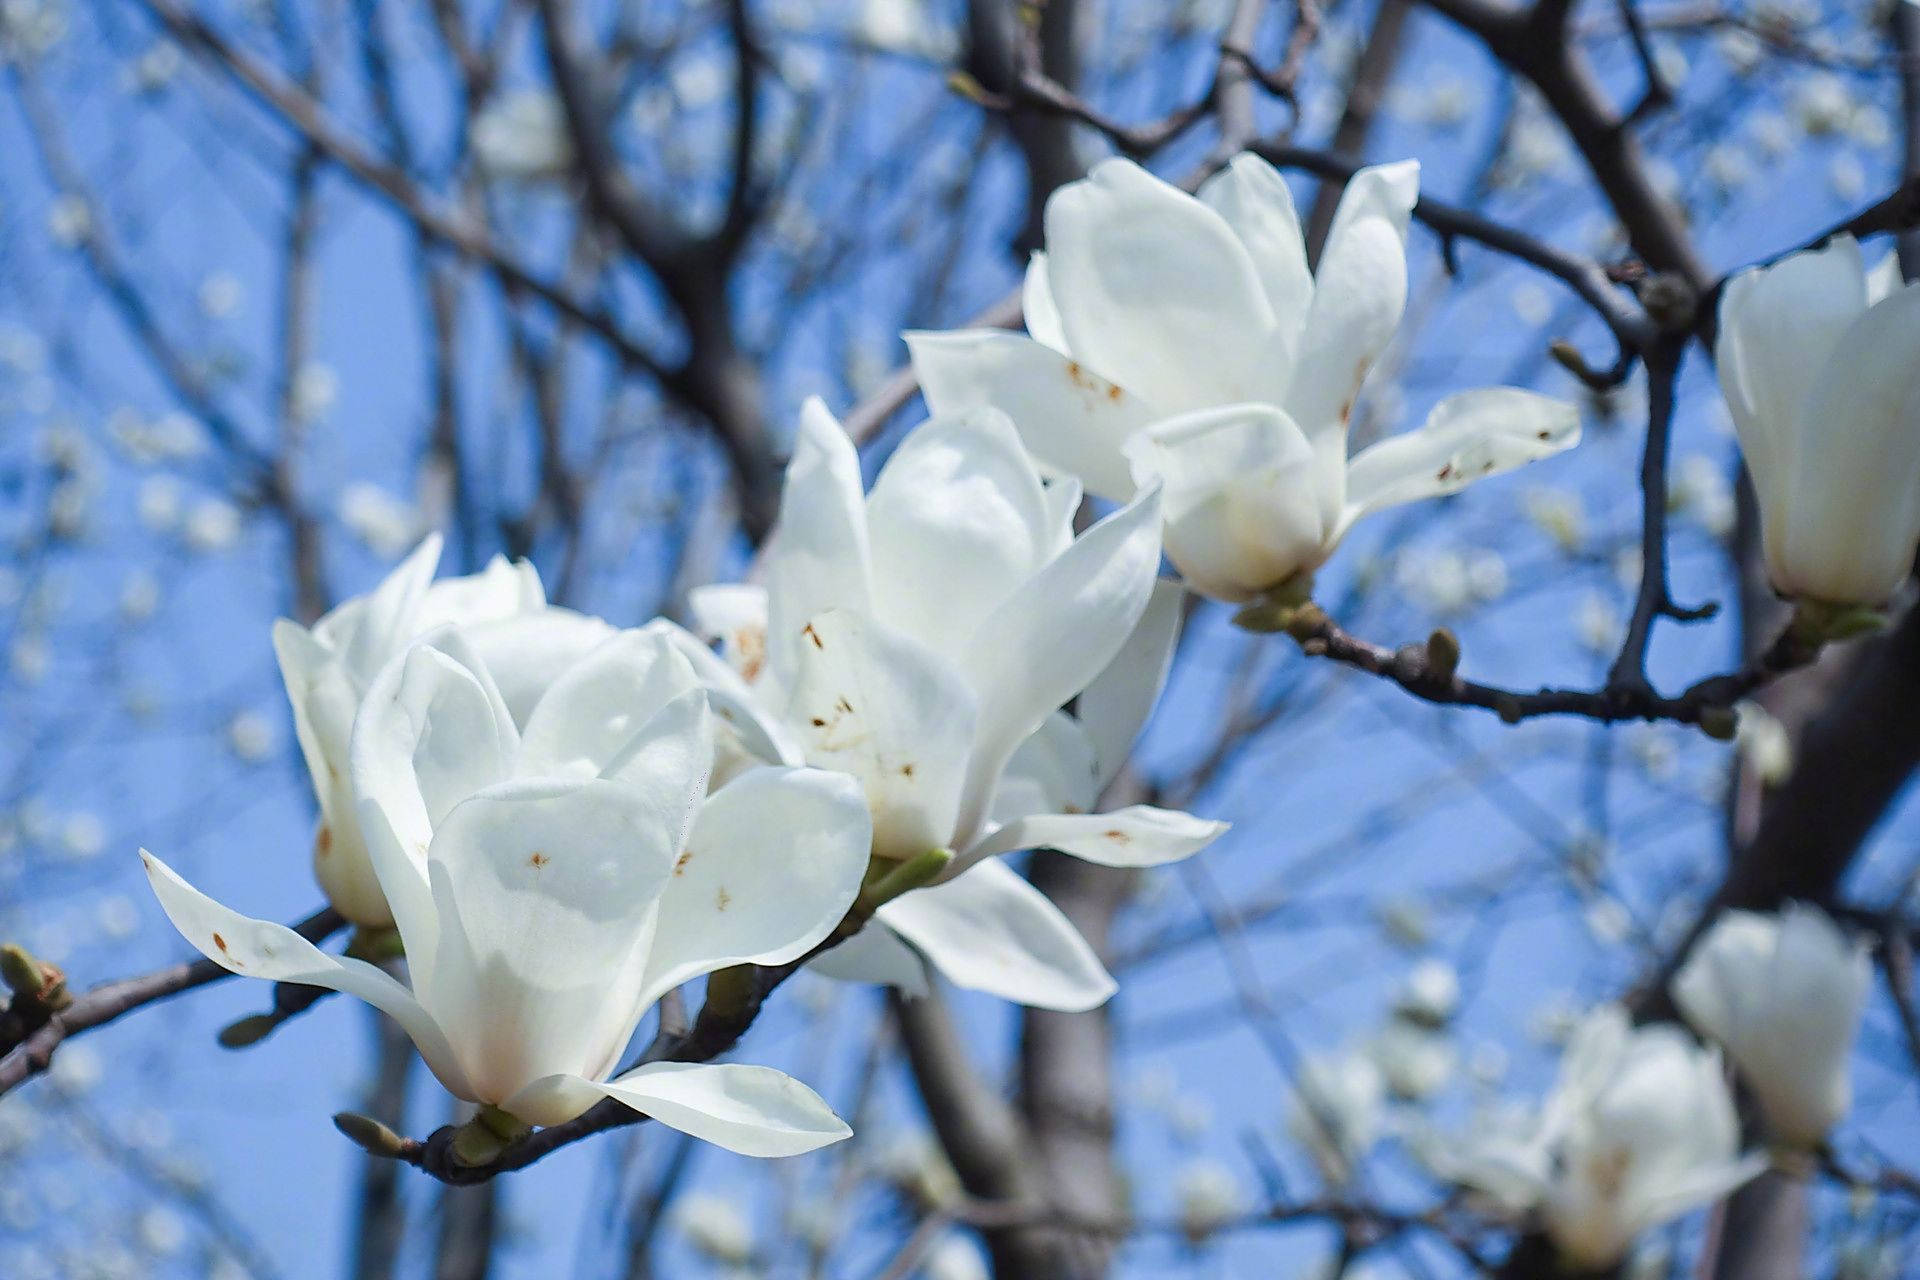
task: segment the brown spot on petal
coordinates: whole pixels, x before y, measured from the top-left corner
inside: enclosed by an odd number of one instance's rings
[[[915,775],[915,765],[911,763],[907,763],[900,767],[900,772],[904,777],[911,778]]]
[[[531,865],[536,869],[541,868],[548,864],[551,860],[549,856],[540,851],[536,851],[531,854],[529,861]]]
[[[215,931],[212,936],[212,940],[217,948],[225,954],[228,950],[228,945],[222,935]]]
[[[676,877],[681,876],[695,854],[693,850],[689,849],[682,852],[675,862],[673,873]]]
[[[1552,431],[1547,429],[1542,429],[1537,434],[1538,439],[1544,441],[1548,441],[1552,439]]]
[[[716,910],[723,912],[730,906],[731,897],[723,887],[717,890],[715,901]]]
[[[1103,833],[1104,837],[1117,843],[1124,844],[1130,843],[1131,837],[1125,831],[1118,829],[1111,829]]]
[[[849,714],[853,713],[854,709],[849,701],[843,696],[836,698],[835,709],[845,714]]]
[[[329,856],[332,850],[332,834],[329,826],[323,825],[318,829],[315,842],[316,855],[323,858]]]
[[[1109,401],[1117,403],[1122,399],[1123,395],[1122,387],[1115,385],[1110,385],[1106,393]]]
[[[823,719],[815,716],[811,721],[812,726],[818,728],[825,727],[827,722]]]
[[[812,623],[808,622],[802,629],[803,633],[813,644],[818,649],[823,649],[824,645]]]
[[[1436,479],[1443,482],[1449,480],[1454,474],[1455,469],[1452,462],[1449,462],[1442,466],[1436,474]]]

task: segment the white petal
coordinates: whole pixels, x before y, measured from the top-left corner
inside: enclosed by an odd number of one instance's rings
[[[997,781],[1017,748],[1052,713],[1085,688],[1115,657],[1145,610],[1160,560],[1158,489],[1144,490],[1134,501],[1092,527],[979,624],[965,660],[966,680],[979,697],[979,712],[955,840],[968,844],[986,817]]]
[[[1300,572],[1312,573],[1326,557],[1319,470],[1307,438],[1285,413],[1269,405],[1238,405],[1189,415],[1160,424],[1128,446],[1138,478],[1157,478],[1164,486],[1165,550],[1191,590],[1226,601],[1244,601]]]
[[[1920,285],[1909,285],[1868,309],[1844,332],[1815,383],[1787,466],[1785,539],[1768,538],[1774,585],[1783,591],[1831,602],[1878,606],[1889,600],[1911,573],[1920,529]],[[1763,520],[1772,521],[1775,511],[1763,507]]]
[[[1000,862],[988,860],[950,881],[909,893],[880,908],[878,918],[919,949],[936,969],[960,987],[982,991],[1031,1007],[1079,1012],[1102,1005],[1118,988],[1094,952],[1072,924],[1045,895]]]
[[[1200,200],[1219,213],[1249,252],[1276,320],[1268,374],[1275,400],[1285,392],[1314,293],[1314,284],[1306,256],[1303,231],[1290,190],[1283,176],[1268,162],[1250,152],[1243,152],[1203,184],[1198,193]]]
[[[852,1131],[812,1089],[773,1068],[733,1064],[695,1064],[662,1062],[647,1064],[604,1084],[578,1078],[551,1078],[538,1082],[506,1109],[532,1123],[563,1123],[603,1097],[614,1099],[670,1127],[739,1154],[760,1157],[800,1155],[849,1137]]]
[[[363,961],[327,954],[284,925],[243,917],[200,893],[156,857],[142,849],[141,855],[151,886],[169,918],[181,935],[207,958],[238,975],[326,988],[355,996],[388,1014],[404,1029],[440,1081],[457,1096],[476,1098],[444,1033],[407,988],[381,969]]]
[[[993,408],[934,418],[910,431],[876,479],[867,501],[875,616],[952,661],[971,638],[973,627],[1054,554],[1055,520],[1039,474],[1006,416]]]
[[[714,754],[714,725],[705,690],[695,687],[673,698],[642,724],[627,743],[608,762],[599,776],[645,796],[646,803],[670,823],[669,837],[676,850],[683,845],[708,787]]]
[[[1860,248],[1854,238],[1842,236],[1820,249],[1793,254],[1771,267],[1745,270],[1729,280],[1721,295],[1715,358],[1720,381],[1763,512],[1784,512],[1787,486],[1793,467],[1793,436],[1803,429],[1809,393],[1844,331],[1867,307],[1867,286]],[[1764,529],[1772,552],[1785,529]]]
[[[800,737],[808,764],[852,775],[861,784],[873,817],[873,848],[878,856],[904,858],[951,845],[977,714],[976,698],[958,671],[924,647],[863,615],[836,610],[821,614],[807,626],[787,720]]]
[[[808,967],[811,972],[834,979],[894,987],[910,998],[923,998],[930,989],[925,962],[890,929],[883,924],[871,924],[859,933],[810,961]]]
[[[1121,448],[1127,438],[1159,417],[1161,412],[1141,397],[1036,340],[1001,330],[942,332],[909,331],[905,336],[930,413],[941,416],[991,406],[1008,412],[1037,463],[1050,471],[1077,477],[1091,493],[1119,502],[1129,499],[1135,490]]]
[[[696,633],[706,640],[720,642],[725,660],[745,682],[754,681],[764,663],[768,620],[767,588],[756,583],[726,583],[696,587],[688,593],[687,602]]]
[[[445,631],[397,656],[375,678],[354,724],[349,761],[360,825],[369,858],[410,954],[413,989],[426,1000],[431,992],[439,925],[428,884],[426,862],[435,825],[458,801],[509,776],[516,747],[513,727],[495,693],[491,697],[478,672],[458,659],[458,634]]]
[[[433,892],[443,927],[433,986],[422,998],[454,1044],[482,1101],[501,1104],[529,1082],[554,1073],[601,1075],[611,1068],[634,1024],[660,897],[672,866],[678,817],[636,788],[596,780],[584,782],[509,782],[472,797],[452,810],[435,834],[429,863]]]
[[[768,710],[767,699],[776,695],[766,674],[752,687],[738,673],[691,634],[667,619],[655,619],[641,629],[661,634],[688,661],[701,684],[707,690],[712,713],[737,736],[739,747],[762,763],[797,765],[803,762],[803,746],[781,718]]]
[[[1046,502],[1051,513],[1052,537],[1048,559],[1064,550],[1072,541],[1075,535],[1075,521],[1085,496],[1084,486],[1077,477],[1062,475],[1049,478],[1044,492]]]
[[[1085,813],[1095,807],[1098,791],[1098,764],[1090,738],[1081,723],[1065,711],[1056,711],[1017,748],[993,793],[992,821],[1002,824],[1037,813]]]
[[[520,774],[584,779],[597,776],[628,746],[643,725],[672,700],[700,687],[689,661],[659,633],[636,629],[617,633],[561,674],[533,707],[522,735]]]
[[[1866,303],[1870,306],[1889,296],[1906,283],[1897,252],[1889,250],[1881,258],[1877,265],[1866,272]]]
[[[362,692],[344,663],[311,633],[283,618],[273,624],[273,643],[293,713],[296,732],[321,811],[312,849],[315,874],[330,903],[353,923],[373,928],[390,927],[394,920],[365,846],[348,773],[351,730]]]
[[[1182,860],[1204,849],[1228,829],[1228,823],[1201,819],[1182,812],[1140,804],[1101,814],[1034,814],[1006,825],[966,852],[957,865],[967,866],[1001,854],[1036,848],[1054,849],[1091,862],[1114,867],[1150,867]]]
[[[345,644],[343,658],[361,680],[368,680],[421,629],[414,618],[441,554],[442,540],[438,533],[430,534],[361,602],[351,638]],[[323,628],[329,619],[320,620]],[[334,611],[344,616],[344,609]]]
[[[1313,446],[1321,476],[1324,524],[1330,528],[1342,503],[1348,424],[1364,377],[1394,336],[1404,309],[1407,290],[1405,248],[1408,223],[1418,193],[1419,167],[1414,161],[1364,168],[1353,176],[1340,200],[1317,272],[1315,290],[1285,406]]]
[[[826,938],[852,906],[868,865],[872,829],[863,793],[849,776],[812,769],[761,768],[742,775],[706,799],[664,888],[658,929],[647,966],[646,1003],[691,978],[734,964],[778,965],[796,959]]]
[[[1272,354],[1274,316],[1249,252],[1216,211],[1129,161],[1112,159],[1096,164],[1087,179],[1061,187],[1048,200],[1045,213],[1049,279],[1068,347],[1085,365],[1139,393],[1166,414],[1255,398],[1264,385],[1263,372]]]
[[[417,633],[443,625],[467,626],[543,609],[546,604],[545,592],[535,567],[527,560],[509,562],[505,557],[496,555],[481,572],[437,581],[428,586],[421,597],[413,625]]]
[[[1457,492],[1483,477],[1504,472],[1571,448],[1580,441],[1580,414],[1572,404],[1525,390],[1501,387],[1466,391],[1442,399],[1419,429],[1381,440],[1356,455],[1349,466],[1346,507],[1336,539],[1361,516],[1398,504]]]
[[[803,407],[793,453],[787,468],[778,521],[764,560],[768,599],[768,659],[774,673],[783,683],[794,669],[801,628],[811,616],[830,608],[867,609],[869,598],[869,554],[861,469],[853,442],[818,398],[810,398]]]
[[[1185,593],[1178,583],[1162,579],[1155,582],[1146,610],[1116,657],[1084,691],[1076,703],[1076,715],[1094,751],[1098,767],[1096,782],[1101,788],[1114,779],[1126,761],[1160,693],[1174,657],[1184,611]]]
[[[480,656],[515,724],[524,726],[535,705],[559,676],[617,633],[614,627],[602,620],[559,607],[550,607],[463,626],[462,633]]]
[[[1053,299],[1044,251],[1034,251],[1030,256],[1023,282],[1022,305],[1027,332],[1034,340],[1065,355],[1068,350],[1058,311]]]

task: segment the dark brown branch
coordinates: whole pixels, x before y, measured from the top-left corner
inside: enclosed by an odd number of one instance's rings
[[[16,1044],[0,1044],[0,1096],[23,1082],[49,1069],[58,1046],[68,1038],[92,1030],[144,1006],[233,975],[205,958],[136,977],[100,984],[75,997],[74,1001]],[[344,927],[345,921],[329,907],[292,926],[303,938],[316,943]]]

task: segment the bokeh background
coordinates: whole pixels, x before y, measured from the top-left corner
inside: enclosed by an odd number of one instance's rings
[[[1608,265],[1643,257],[1555,111],[1441,4],[946,0],[529,3],[524,0],[0,0],[0,929],[87,986],[186,954],[143,886],[134,850],[147,845],[220,900],[289,921],[321,904],[307,864],[313,808],[267,637],[275,616],[308,618],[372,584],[429,529],[447,533],[449,572],[528,555],[556,600],[628,624],[683,611],[687,588],[746,571],[802,398],[817,393],[866,431],[869,474],[921,409],[899,403],[900,332],[1007,309],[1047,191],[1116,147],[1105,131],[1021,100],[1017,83],[1031,23],[1047,73],[1112,120],[1149,127],[1232,73],[1228,28],[1291,92],[1251,95],[1257,138],[1374,160],[1418,157],[1426,192]],[[1430,706],[1199,607],[1128,783],[1236,827],[1188,866],[1091,882],[1035,866],[1051,891],[1093,898],[1123,990],[1104,1015],[1054,1020],[947,992],[970,1071],[1033,1117],[1103,1097],[1118,1120],[1106,1190],[1138,1224],[1113,1261],[1121,1277],[1470,1275],[1457,1250],[1416,1230],[1348,1250],[1331,1218],[1248,1221],[1263,1206],[1329,1195],[1416,1214],[1446,1199],[1422,1155],[1487,1112],[1537,1099],[1578,1012],[1635,989],[1688,931],[1852,657],[1794,678],[1768,699],[1783,729],[1723,744],[1688,728],[1545,719],[1510,728],[1476,710]],[[753,1030],[743,1052],[810,1080],[857,1126],[857,1139],[812,1158],[758,1165],[645,1126],[581,1144],[489,1187],[457,1191],[363,1156],[328,1121],[355,1108],[422,1135],[451,1116],[450,1100],[367,1008],[332,998],[242,1053],[218,1048],[215,1032],[269,1001],[257,985],[221,982],[64,1045],[50,1074],[0,1100],[0,1273],[8,1277],[984,1277],[976,1232],[940,1221],[957,1188],[882,995],[802,975]],[[1459,496],[1368,521],[1321,577],[1321,599],[1350,630],[1390,645],[1453,628],[1469,675],[1518,687],[1603,680],[1637,585],[1644,383],[1592,394],[1548,356],[1556,338],[1607,362],[1607,333],[1554,278],[1416,225],[1408,321],[1364,395],[1358,438],[1404,430],[1447,390],[1510,382],[1581,400],[1588,431],[1578,450]],[[1709,278],[1807,241],[1912,173],[1915,62],[1896,5],[1807,0],[1574,4],[1567,39],[1621,113],[1661,86],[1629,126],[1643,173]],[[1732,665],[1776,620],[1753,576],[1737,452],[1708,361],[1688,353],[1669,479],[1675,597],[1724,606],[1712,621],[1657,630],[1652,673],[1669,690]],[[1915,1048],[1877,976],[1837,1149],[1849,1169],[1920,1164]],[[1915,1274],[1916,1199],[1821,1177],[1810,1200],[1807,1276],[1870,1280]],[[1862,921],[1911,919],[1920,849],[1910,795],[1880,816],[1838,896]],[[1296,1118],[1302,1075],[1358,1097],[1355,1147],[1331,1160]],[[1646,1241],[1635,1276],[1686,1275],[1712,1233],[1700,1214]],[[1452,972],[1463,996],[1449,1025],[1425,1032],[1392,1015],[1397,991]],[[1220,160],[1221,121],[1207,114],[1148,157],[1177,182]],[[584,148],[557,90],[552,30],[571,32],[597,145]],[[1338,189],[1294,171],[1295,200],[1322,232]],[[632,194],[642,227],[609,216],[608,184]]]

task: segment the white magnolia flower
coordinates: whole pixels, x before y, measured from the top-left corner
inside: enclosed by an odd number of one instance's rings
[[[1452,965],[1441,959],[1430,957],[1422,960],[1409,971],[1395,998],[1394,1009],[1399,1016],[1429,1026],[1440,1026],[1450,1021],[1458,1008],[1461,996],[1458,973]]]
[[[1029,337],[1003,331],[908,334],[915,371],[935,415],[992,404],[1010,413],[1036,458],[1101,496],[1124,501],[1151,478],[1162,481],[1166,552],[1195,589],[1226,600],[1244,601],[1323,564],[1357,518],[1386,507],[1457,491],[1474,480],[1566,449],[1579,440],[1579,416],[1571,405],[1510,387],[1468,391],[1441,401],[1423,426],[1348,456],[1348,426],[1361,385],[1397,328],[1406,299],[1405,234],[1417,193],[1418,166],[1411,162],[1362,169],[1342,197],[1316,277],[1308,271],[1300,223],[1283,177],[1262,159],[1244,153],[1191,197],[1126,160],[1109,160],[1052,195],[1046,209],[1047,252],[1035,255],[1026,277],[1025,306]]]
[[[438,534],[430,536],[371,593],[342,603],[319,620],[310,631],[284,618],[274,625],[273,642],[321,813],[314,841],[314,872],[333,906],[355,924],[379,928],[393,921],[363,841],[348,777],[348,748],[356,711],[374,676],[412,641],[438,625],[459,625],[486,661],[519,723],[555,676],[613,633],[607,623],[547,604],[537,573],[529,563],[510,564],[498,557],[481,573],[431,583],[442,545]]]
[[[533,182],[567,176],[573,166],[574,154],[563,106],[551,92],[530,89],[512,92],[485,106],[472,127],[472,148],[477,168],[490,179],[514,182]]]
[[[1729,1194],[1765,1166],[1763,1158],[1739,1156],[1739,1124],[1717,1050],[1700,1046],[1680,1028],[1667,1024],[1634,1028],[1618,1006],[1605,1006],[1591,1013],[1572,1036],[1554,1092],[1538,1116],[1499,1115],[1428,1156],[1438,1174],[1486,1195],[1512,1217],[1533,1211],[1565,1261],[1575,1268],[1602,1270],[1620,1262],[1643,1233]]]
[[[1716,354],[1720,380],[1759,501],[1765,559],[1773,587],[1785,596],[1836,604],[1878,606],[1885,604],[1911,572],[1920,531],[1920,286],[1899,286],[1883,272],[1867,272],[1857,242],[1842,235],[1822,249],[1794,253],[1773,266],[1746,270],[1730,280],[1723,294]]]
[[[753,1251],[752,1228],[738,1205],[732,1200],[716,1194],[697,1192],[682,1197],[675,1201],[672,1212],[673,1225],[697,1252],[714,1261],[739,1265],[750,1261]]]
[[[1179,1219],[1183,1233],[1196,1246],[1246,1211],[1247,1196],[1240,1179],[1231,1168],[1216,1159],[1202,1157],[1190,1161],[1179,1169],[1175,1176],[1173,1189],[1179,1205]]]
[[[1367,1051],[1372,1062],[1379,1070],[1389,1090],[1395,1097],[1410,1101],[1420,1101],[1431,1097],[1445,1087],[1453,1077],[1458,1063],[1458,1054],[1446,1032],[1404,1017],[1391,1017],[1367,1044]]]
[[[560,1124],[611,1097],[667,1125],[747,1155],[790,1155],[843,1138],[850,1132],[815,1093],[765,1067],[655,1062],[607,1080],[643,1015],[669,989],[726,966],[790,962],[826,938],[853,902],[866,867],[870,826],[856,786],[822,770],[758,769],[703,801],[713,749],[707,700],[686,660],[656,634],[620,632],[561,673],[518,728],[492,672],[455,628],[443,628],[393,659],[375,677],[353,732],[351,770],[371,862],[407,953],[410,988],[373,965],[323,952],[281,925],[244,918],[204,896],[143,850],[151,884],[176,928],[208,958],[237,974],[341,990],[372,1003],[403,1026],[434,1074],[455,1096],[497,1108],[530,1125]]]
[[[1186,857],[1213,841],[1226,825],[1143,805],[1092,815],[1098,791],[1118,772],[1160,687],[1178,624],[1178,591],[1157,587],[1157,494],[1150,490],[1076,539],[1071,524],[1081,493],[1072,480],[1046,485],[1005,416],[987,409],[932,420],[908,434],[865,496],[855,446],[824,406],[811,400],[803,411],[776,532],[767,552],[764,590],[739,586],[695,593],[701,629],[722,637],[730,668],[689,636],[680,635],[744,750],[755,757],[837,770],[861,781],[874,817],[874,856],[899,861],[946,848],[955,854],[940,883],[883,905],[872,928],[822,960],[822,972],[916,989],[925,981],[919,960],[893,936],[907,940],[954,982],[1039,1007],[1083,1010],[1103,1002],[1115,988],[1099,959],[1055,906],[996,856],[1042,846],[1113,866],[1149,866]],[[1076,717],[1058,710],[1078,697]]]
[[[1796,904],[1775,915],[1738,911],[1726,912],[1693,948],[1672,986],[1675,1001],[1691,1025],[1721,1046],[1757,1099],[1772,1135],[1787,1145],[1817,1146],[1845,1114],[1852,1100],[1847,1066],[1867,994],[1871,974],[1866,949],[1817,908]]]
[[[1379,1137],[1388,1086],[1380,1067],[1365,1053],[1350,1052],[1334,1057],[1312,1057],[1300,1072],[1297,1092],[1286,1120],[1290,1135],[1309,1151],[1327,1181],[1337,1186],[1349,1182],[1359,1162]]]

